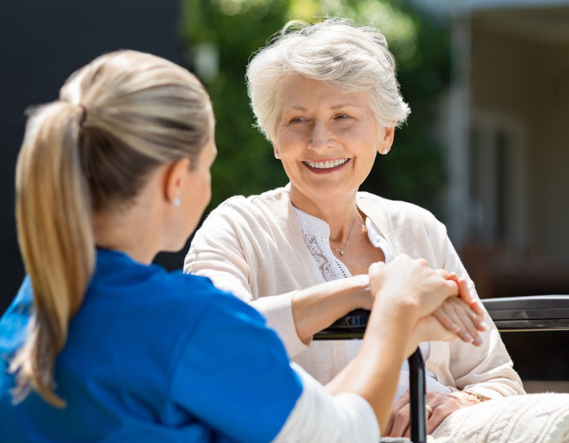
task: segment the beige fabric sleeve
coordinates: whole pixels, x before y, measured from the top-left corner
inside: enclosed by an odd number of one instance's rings
[[[252,273],[264,271],[251,268],[247,260],[247,241],[240,232],[238,223],[234,213],[217,209],[212,213],[196,233],[184,262],[184,272],[210,278],[217,288],[231,293],[243,301],[249,304],[265,316],[268,325],[276,331],[291,358],[309,347],[300,340],[297,333],[292,312],[292,299],[296,291],[280,294],[261,294],[255,296],[251,283],[254,279]]]
[[[502,341],[499,333],[487,312],[484,321],[490,326],[490,330],[481,334],[483,344],[480,348],[466,344],[461,341],[450,343],[450,372],[455,382],[457,388],[471,392],[477,393],[489,398],[493,398],[521,394],[525,394],[520,377],[513,368],[513,363]],[[447,235],[446,228],[442,224],[435,220],[437,232],[432,238],[437,238],[442,246],[444,259],[441,267],[450,272],[454,272],[461,278],[465,278],[471,293],[475,298],[479,298],[474,285]]]

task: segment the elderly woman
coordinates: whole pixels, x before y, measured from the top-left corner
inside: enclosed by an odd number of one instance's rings
[[[347,21],[331,19],[283,33],[272,44],[258,52],[249,64],[247,75],[252,107],[261,131],[273,145],[275,158],[281,161],[291,183],[258,196],[230,198],[211,213],[195,237],[185,262],[185,271],[210,277],[218,288],[228,289],[261,312],[279,335],[292,359],[323,384],[330,382],[357,354],[362,342],[311,342],[311,336],[354,308],[371,308],[366,271],[373,262],[389,262],[401,254],[426,260],[432,269],[445,269],[467,282],[469,292],[476,298],[475,289],[449,239],[445,228],[431,213],[412,204],[389,200],[357,190],[369,174],[377,154],[387,155],[392,148],[395,128],[404,122],[410,111],[400,94],[395,72],[395,63],[382,34],[370,27],[358,27]],[[520,379],[494,325],[488,315],[483,323],[464,302],[455,298],[438,310],[437,317],[447,328],[457,330],[463,340],[454,343],[432,342],[420,345],[426,360],[430,433],[453,411],[490,399],[524,393]],[[408,416],[406,412],[408,377],[402,375],[388,435],[402,436],[408,431]],[[484,316],[480,303],[475,309]],[[477,347],[466,346],[465,342],[473,342]]]

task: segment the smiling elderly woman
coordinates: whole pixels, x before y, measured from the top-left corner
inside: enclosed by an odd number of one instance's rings
[[[354,308],[371,308],[367,269],[374,262],[388,262],[400,254],[425,259],[432,269],[443,269],[456,274],[463,291],[477,297],[473,285],[447,236],[445,227],[428,211],[408,203],[392,201],[358,190],[370,172],[378,152],[385,156],[393,146],[395,127],[404,122],[410,112],[400,93],[395,73],[395,63],[382,34],[370,27],[359,27],[345,20],[330,19],[314,25],[288,29],[252,59],[247,74],[252,107],[260,129],[273,145],[275,157],[281,161],[290,181],[289,185],[257,196],[231,198],[211,213],[195,237],[185,262],[185,271],[210,277],[217,287],[229,290],[264,314],[284,343],[290,357],[323,384],[328,382],[354,358],[361,342],[311,342],[311,336]],[[426,359],[428,402],[433,410],[429,423],[430,432],[455,410],[489,399],[524,393],[521,383],[497,331],[489,317],[478,318],[464,302],[456,298],[446,302],[435,315],[446,328],[458,331],[463,340],[451,344],[439,342],[423,343],[421,348]],[[393,418],[387,433],[395,436],[407,433],[408,421],[405,411],[408,376],[401,376]],[[481,315],[486,315],[479,304],[473,308]]]

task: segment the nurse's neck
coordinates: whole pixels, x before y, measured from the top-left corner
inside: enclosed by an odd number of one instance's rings
[[[134,221],[138,218],[133,216],[129,213],[113,216],[95,216],[93,222],[95,241],[97,247],[119,251],[124,253],[134,260],[144,264],[150,264],[160,249],[157,242],[153,237],[153,232],[146,220]]]
[[[152,198],[145,198],[144,191],[132,203],[106,211],[93,214],[93,230],[97,247],[119,251],[124,253],[134,260],[144,264],[150,264],[162,247],[162,212],[156,208]]]

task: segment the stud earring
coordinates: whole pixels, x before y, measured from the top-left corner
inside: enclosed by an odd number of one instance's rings
[[[181,201],[179,197],[177,197],[173,200],[172,205],[175,207],[179,207],[181,203]]]
[[[275,151],[274,155],[276,159],[280,159],[280,157],[277,151],[276,153]]]

